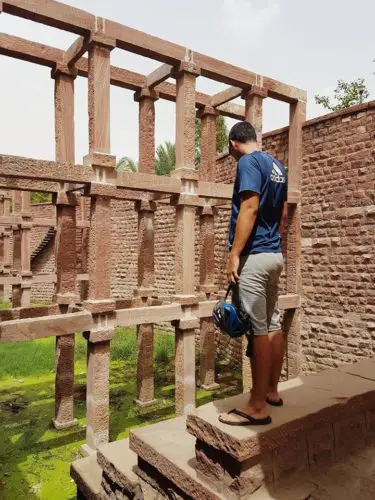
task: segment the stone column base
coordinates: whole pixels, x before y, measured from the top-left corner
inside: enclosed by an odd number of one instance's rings
[[[144,407],[148,407],[154,405],[157,401],[157,399],[155,399],[148,401],[142,401],[137,399],[134,401],[137,406]]]
[[[52,419],[52,423],[55,429],[58,430],[62,430],[77,426],[78,425],[78,421],[75,417],[73,420],[65,422],[60,422],[55,419]]]

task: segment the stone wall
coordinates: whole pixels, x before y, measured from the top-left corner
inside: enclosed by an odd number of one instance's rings
[[[375,102],[371,102],[306,122],[303,131],[302,244],[303,318],[302,331],[304,364],[304,371],[313,372],[375,355],[375,147]],[[288,128],[264,135],[263,148],[287,164]],[[225,155],[218,163],[217,178],[222,182],[232,181],[235,167],[231,159]],[[232,349],[227,353],[232,356]]]

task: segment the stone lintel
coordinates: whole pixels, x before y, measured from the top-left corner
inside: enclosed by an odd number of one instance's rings
[[[191,74],[197,77],[200,76],[201,72],[201,68],[197,65],[192,62],[183,61],[173,70],[172,75],[174,78],[178,78],[182,76],[185,73]]]
[[[155,101],[159,100],[159,93],[155,90],[145,87],[134,93],[134,100],[135,102],[139,102],[144,99],[149,99]]]
[[[176,177],[182,180],[187,180],[198,181],[199,179],[199,173],[195,167],[195,164],[194,166],[188,167],[182,167],[178,168],[171,172],[170,176],[172,177]]]
[[[78,69],[74,67],[71,67],[63,63],[60,62],[59,61],[51,71],[51,78],[54,79],[58,78],[62,75],[73,79],[74,80],[78,75]]]
[[[188,319],[174,320],[171,323],[173,327],[178,328],[178,329],[183,331],[186,330],[193,330],[199,328],[200,324],[200,320],[197,318],[192,317]]]
[[[90,185],[87,185],[85,191],[85,196],[95,197],[96,196],[100,196],[110,198],[116,197],[117,188],[114,184],[108,183],[95,182],[91,182]]]
[[[116,307],[116,303],[114,300],[110,299],[104,299],[100,300],[90,299],[91,300],[84,301],[83,305],[84,309],[92,313],[93,314],[101,314],[110,313],[114,311]]]
[[[92,48],[94,46],[98,46],[106,48],[112,50],[116,47],[116,39],[99,32],[91,32],[88,41],[88,49]]]
[[[110,154],[98,152],[93,152],[88,154],[83,157],[83,165],[88,166],[100,167],[111,168],[116,168],[116,156]]]
[[[220,116],[220,112],[215,108],[207,105],[198,109],[197,114],[197,118],[201,118],[201,119],[207,116],[212,116],[216,118],[216,117]]]
[[[67,292],[69,293],[57,293],[55,297],[55,302],[60,305],[67,305],[74,304],[80,302],[80,298],[79,298],[78,294]],[[75,311],[70,311],[73,312]]]
[[[138,288],[134,289],[134,293],[135,297],[140,298],[150,298],[154,296],[156,292],[156,289],[153,287],[148,287],[150,288],[144,287],[136,287]]]
[[[218,291],[218,287],[214,284],[207,283],[209,284],[203,284],[199,285],[199,289],[200,291],[205,293],[206,294],[212,294],[217,292]]]
[[[158,209],[157,208],[156,202],[149,200],[137,200],[135,203],[135,210],[138,212],[154,212]]]
[[[94,331],[85,332],[83,333],[84,337],[88,342],[93,343],[107,342],[113,339],[115,333],[115,329],[113,328],[107,328],[109,329],[92,330]]]
[[[242,94],[242,98],[244,99],[248,99],[252,97],[253,96],[258,96],[262,98],[264,98],[268,97],[268,90],[262,87],[260,87],[253,85],[249,90],[245,90]]]
[[[199,207],[200,205],[200,200],[198,196],[193,194],[181,194],[179,195],[172,195],[170,200],[170,204],[173,206],[188,206]]]
[[[198,303],[198,299],[196,295],[176,294],[175,294],[173,298],[174,300],[183,306],[190,306],[197,305]]]

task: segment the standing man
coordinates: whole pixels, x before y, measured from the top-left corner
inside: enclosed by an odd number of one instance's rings
[[[272,423],[267,404],[280,407],[283,403],[277,390],[282,368],[284,353],[284,342],[277,303],[279,278],[283,268],[280,233],[284,232],[287,215],[287,175],[282,163],[270,155],[258,150],[255,128],[250,123],[241,122],[233,126],[229,135],[229,152],[238,162],[232,202],[231,224],[228,244],[230,251],[227,268],[228,280],[238,285],[239,306],[250,316],[253,334],[253,355],[251,359],[253,386],[249,401],[245,407],[233,409],[228,413],[220,415],[220,421],[230,425],[264,425]]]

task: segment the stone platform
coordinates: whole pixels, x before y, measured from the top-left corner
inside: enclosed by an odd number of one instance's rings
[[[231,427],[218,422],[218,414],[231,408],[244,405],[249,395],[241,395],[202,406],[189,415],[134,430],[128,440],[112,443],[99,448],[95,461],[91,458],[91,474],[102,474],[95,482],[96,497],[87,495],[88,480],[83,477],[88,474],[89,465],[79,460],[72,465],[72,474],[84,498],[112,499],[133,498],[158,499],[165,498],[223,500],[250,498],[255,499],[301,500],[306,498],[339,500],[352,498],[375,499],[375,453],[375,359],[300,378],[280,384],[285,407],[270,409],[273,421],[271,425],[259,428],[251,427]],[[340,481],[334,479],[341,471],[344,475]],[[354,488],[361,496],[351,496]]]

